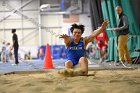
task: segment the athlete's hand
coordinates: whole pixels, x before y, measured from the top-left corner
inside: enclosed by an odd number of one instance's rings
[[[67,34],[62,34],[62,36],[61,34],[59,38],[61,38],[65,39],[69,37]]]
[[[104,30],[109,23],[110,22],[106,19],[105,19],[101,26]]]

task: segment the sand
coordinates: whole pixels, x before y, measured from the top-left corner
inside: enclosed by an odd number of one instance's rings
[[[84,76],[66,77],[60,76],[57,72],[57,70],[51,70],[40,73],[17,73],[2,75],[0,75],[0,93],[140,93],[140,67],[139,69],[131,70],[102,70],[92,71],[94,70],[89,71],[90,76]]]

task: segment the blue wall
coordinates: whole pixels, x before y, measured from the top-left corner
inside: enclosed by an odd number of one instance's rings
[[[54,59],[66,59],[66,47],[63,45],[50,45],[50,46],[51,51],[50,49],[52,57]],[[46,45],[42,45],[41,48],[43,49],[44,55],[46,51]],[[43,59],[43,58],[42,57],[42,59]]]

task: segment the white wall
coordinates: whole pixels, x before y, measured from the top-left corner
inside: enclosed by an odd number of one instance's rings
[[[32,22],[29,20],[34,20],[38,23],[39,22],[38,17],[39,19],[39,0],[33,0],[33,1],[24,7],[21,12],[24,15],[28,17],[29,18],[26,18],[19,14],[14,13],[9,17],[5,20],[0,22],[0,45],[3,40],[5,40],[11,43],[12,43],[12,38],[11,29],[13,28],[17,28],[17,33],[19,40],[20,47],[21,46],[39,46],[39,31],[38,26],[37,26]],[[62,40],[59,37],[59,35],[64,34],[68,34],[68,29],[72,26],[70,25],[74,23],[63,23],[63,15],[61,14],[45,14],[41,15],[41,24],[46,27],[47,27],[47,31],[46,29],[41,29],[41,40],[42,45],[46,45],[46,43],[53,44],[51,45],[60,44],[58,45],[64,44]],[[90,19],[88,16],[88,14],[80,14],[79,18],[79,22],[76,22],[85,25],[85,31],[83,35],[84,36],[86,36],[92,33],[91,28],[91,24]],[[17,9],[19,8],[29,0],[8,0],[8,2],[6,2],[14,8]],[[2,19],[11,13],[13,12],[9,10],[8,10],[7,6],[2,6],[3,2],[1,0],[0,3],[0,20]],[[4,12],[5,11],[7,12]]]
[[[49,14],[51,15],[43,15],[41,16],[42,18],[41,22],[43,26],[46,26],[48,30],[46,31],[42,29],[42,36],[43,44],[47,45],[45,44],[48,43],[53,45],[56,44],[65,44],[62,42],[64,41],[60,39],[59,36],[59,35],[64,34],[68,34],[68,30],[71,26],[73,23],[63,23],[63,16],[61,15],[53,15]],[[92,33],[91,26],[90,18],[89,17],[88,18],[86,14],[82,14],[78,17],[80,17],[79,20],[80,18],[79,22],[76,23],[85,25],[85,34],[84,32],[83,37],[86,36],[87,36]]]
[[[36,32],[35,29],[39,28],[31,21],[29,20],[33,20],[37,22],[38,24],[39,6],[39,0],[34,0],[31,2],[27,4],[27,2],[30,0],[3,0],[3,1],[1,0],[0,3],[0,42],[1,40],[0,45],[3,40],[4,40],[8,42],[12,43],[12,38],[11,29],[15,28],[16,30],[17,28],[17,32],[16,32],[18,36],[19,40],[19,44],[22,46],[23,45],[30,45],[34,46],[39,44],[38,37],[38,29]],[[24,5],[26,6],[21,9],[19,8],[23,6]],[[12,12],[15,10],[14,9],[19,11],[16,12]],[[4,1],[5,3],[3,6]],[[21,10],[18,10],[19,9]],[[30,33],[32,34],[29,34]]]
[[[42,15],[41,18],[41,22],[43,26],[47,27],[47,29],[42,29],[41,33],[42,31],[42,41],[43,43],[42,44],[46,45],[46,43],[53,44],[53,45],[56,44],[61,44],[61,41],[59,41],[59,36],[57,35],[61,34],[62,22],[62,15],[53,15],[49,14],[51,15]]]
[[[19,12],[23,14],[15,13],[12,12],[12,11],[8,9],[7,5],[3,6],[3,1],[9,1],[5,3],[8,3],[12,8],[17,9],[18,9],[23,5],[29,1],[30,0],[0,0],[0,45],[1,47],[2,43],[4,40],[11,43],[12,45],[12,38],[11,29],[16,28],[20,47],[19,52],[23,59],[24,54],[28,52],[29,51],[31,51],[32,56],[34,56],[35,57],[37,53],[37,49],[40,44],[39,35],[40,35],[39,31],[39,27],[34,23],[39,23],[39,17],[40,13],[39,11],[40,3],[39,1],[41,0],[32,0],[32,2],[28,4],[23,8]],[[63,15],[61,14],[51,13],[53,14],[42,14],[41,17],[41,25],[46,27],[46,29],[41,28],[41,45],[46,45],[46,43],[49,43],[51,45],[60,45],[64,44],[63,40],[58,37],[62,34],[68,34],[68,30],[71,26],[74,23],[64,23],[63,20]],[[92,33],[91,28],[91,24],[90,19],[88,16],[89,14],[87,13],[85,14],[80,14],[79,17],[79,22],[76,23],[85,25],[85,31],[83,35],[83,37],[84,37]],[[8,16],[9,14],[10,16],[4,20],[1,20],[4,18]],[[33,20],[34,22],[30,21]],[[22,51],[23,50],[25,51]]]

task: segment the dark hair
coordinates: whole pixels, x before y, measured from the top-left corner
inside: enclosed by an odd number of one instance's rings
[[[16,29],[12,29],[12,33],[15,33],[16,31]]]
[[[73,24],[71,25],[72,27],[70,29],[71,33],[73,33],[73,31],[76,27],[76,29],[80,29],[82,34],[84,33],[85,28],[84,27],[86,26],[82,25]]]

